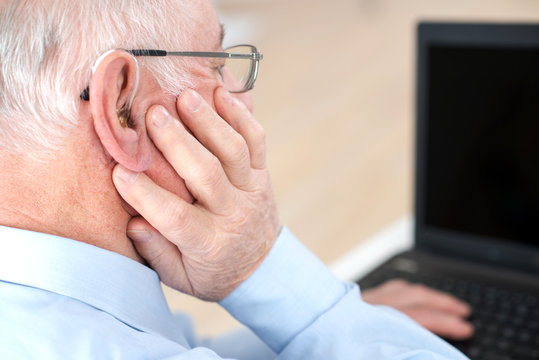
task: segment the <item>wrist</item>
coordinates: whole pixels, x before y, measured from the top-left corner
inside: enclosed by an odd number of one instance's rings
[[[344,296],[346,289],[345,285],[336,279],[326,266],[308,250],[284,227],[270,252],[255,272],[219,303],[239,321],[250,328],[275,351],[279,352],[290,340]]]

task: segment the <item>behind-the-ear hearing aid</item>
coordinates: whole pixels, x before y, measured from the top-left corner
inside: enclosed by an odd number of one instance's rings
[[[129,96],[125,104],[119,109],[117,109],[117,114],[120,125],[125,128],[134,128],[134,122],[131,116],[131,109],[134,99],[136,93],[138,89],[139,81],[139,69],[138,62],[135,56],[129,52],[128,53],[132,56],[136,66],[135,83],[133,90]],[[100,63],[106,56],[114,51],[121,50],[126,51],[122,49],[114,49],[106,52],[101,55],[96,61],[92,69],[92,76],[95,72],[95,71]],[[84,93],[80,95],[83,100],[89,100],[89,87],[82,92]]]

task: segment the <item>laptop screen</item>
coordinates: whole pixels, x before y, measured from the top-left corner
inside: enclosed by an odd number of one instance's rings
[[[463,251],[472,257],[476,255],[502,261],[507,249],[539,249],[539,211],[539,37],[537,46],[505,43],[497,44],[494,38],[482,43],[479,38],[474,41],[437,41],[435,36],[421,44],[423,48],[420,52],[423,66],[420,86],[423,92],[420,112],[421,130],[417,135],[422,153],[418,155],[418,192],[416,208],[420,209],[417,220],[418,234],[425,237],[420,242],[445,243],[444,249],[458,247],[455,252]],[[522,256],[513,254],[513,262]],[[447,32],[443,37],[447,40]]]
[[[430,63],[429,76],[428,137],[426,205],[426,223],[433,226],[474,234],[539,244],[537,234],[539,230],[539,49],[517,49],[432,46],[429,51]]]

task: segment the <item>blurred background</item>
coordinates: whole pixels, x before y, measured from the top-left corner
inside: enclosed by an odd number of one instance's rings
[[[266,128],[268,165],[271,173],[281,219],[304,244],[329,266],[375,232],[413,212],[415,49],[415,28],[419,20],[522,22],[539,22],[539,1],[533,0],[219,0],[215,3],[226,30],[225,45],[253,43],[264,55],[254,92],[255,116]],[[165,293],[173,311],[187,311],[193,315],[199,335],[216,335],[240,325],[216,304],[201,302],[165,288]]]

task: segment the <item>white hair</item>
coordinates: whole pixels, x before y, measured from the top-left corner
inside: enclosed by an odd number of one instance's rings
[[[174,50],[191,48],[189,1],[152,0],[6,0],[0,6],[0,147],[14,153],[50,153],[56,149],[71,129],[77,125],[79,109],[82,103],[79,95],[90,81],[92,65],[101,54],[113,48],[136,49],[142,48]],[[185,73],[184,59],[176,57],[154,59],[141,57],[138,62],[155,76],[162,88],[173,94],[177,94],[190,85],[189,74]]]

